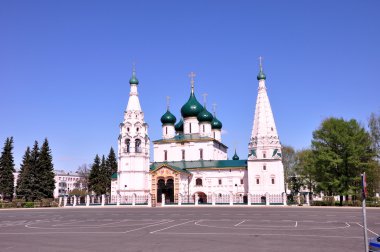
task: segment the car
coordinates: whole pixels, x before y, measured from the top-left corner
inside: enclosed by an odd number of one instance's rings
[[[380,235],[379,237],[375,237],[369,240],[369,251],[372,252],[380,251]]]

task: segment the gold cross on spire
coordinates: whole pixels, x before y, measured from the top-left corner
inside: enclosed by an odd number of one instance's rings
[[[190,72],[188,76],[189,76],[191,85],[191,93],[194,94],[194,77],[196,77],[196,74],[194,72]]]
[[[206,93],[201,94],[203,95],[204,107],[206,107],[206,101],[208,94]]]

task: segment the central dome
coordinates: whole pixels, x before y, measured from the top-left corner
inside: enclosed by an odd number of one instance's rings
[[[193,92],[190,96],[189,100],[182,106],[181,110],[181,114],[183,118],[192,117],[197,117],[199,113],[203,110],[203,106],[198,102]]]

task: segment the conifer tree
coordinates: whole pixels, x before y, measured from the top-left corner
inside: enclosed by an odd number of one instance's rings
[[[109,194],[111,190],[111,178],[113,174],[117,172],[117,166],[118,166],[115,153],[112,147],[111,148],[109,154],[106,161],[107,171],[107,185],[106,190]]]
[[[91,167],[91,169],[89,177],[89,189],[90,193],[92,190],[96,195],[100,195],[101,194],[100,183],[101,180],[100,175],[101,172],[100,167],[100,159],[98,155],[99,154],[97,154]]]
[[[14,177],[13,172],[15,172],[13,154],[12,152],[13,148],[13,137],[11,137],[6,139],[3,150],[1,154],[0,161],[0,194],[2,195],[3,199],[7,199],[11,200],[13,199],[14,187]]]
[[[30,188],[30,195],[29,200],[34,201],[34,200],[43,198],[43,196],[41,192],[41,185],[39,177],[39,171],[40,173],[39,164],[39,160],[38,162],[40,150],[39,149],[38,143],[36,140],[30,154],[29,172]]]
[[[44,198],[54,198],[55,180],[54,167],[52,161],[52,157],[51,152],[48,141],[45,137],[45,139],[43,145],[41,146],[40,153],[38,160],[38,166],[39,172],[38,177],[38,181],[41,192],[41,196]]]
[[[27,147],[27,148],[23,157],[22,163],[20,168],[20,172],[17,179],[17,185],[16,192],[17,196],[22,197],[28,202],[31,196],[31,179],[30,162],[31,156],[30,147]]]
[[[102,159],[100,167],[100,194],[106,194],[108,191],[108,181],[110,181],[109,171],[108,171],[106,162],[105,157],[106,156],[102,155]]]

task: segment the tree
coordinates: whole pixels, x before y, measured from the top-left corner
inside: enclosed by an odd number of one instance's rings
[[[111,190],[111,176],[115,173],[117,172],[118,166],[115,153],[112,147],[111,146],[109,154],[106,161],[107,173],[107,177],[106,190],[109,194]]]
[[[341,118],[328,118],[322,122],[321,126],[317,130],[313,132],[312,148],[315,159],[315,163],[318,168],[315,179],[318,183],[319,189],[330,195],[340,195],[340,205],[343,201],[343,195],[350,195],[357,194],[360,184],[360,174],[364,171],[370,171],[373,164],[375,153],[371,147],[372,142],[368,133],[361,127],[357,121],[353,119],[346,121]]]
[[[3,199],[7,199],[11,200],[13,199],[14,187],[14,177],[13,172],[15,172],[14,163],[13,152],[12,154],[13,146],[13,137],[11,137],[6,139],[0,159],[0,194],[2,195]]]
[[[32,188],[31,187],[31,177],[30,164],[31,154],[30,149],[28,146],[23,157],[22,163],[21,165],[19,174],[17,180],[17,185],[16,192],[17,196],[22,196],[27,201],[29,201],[29,196],[30,198]]]
[[[99,180],[100,186],[99,185],[100,190],[100,194],[106,194],[108,190],[108,181],[112,180],[111,179],[111,176],[109,176],[109,171],[106,164],[105,156],[103,155],[102,154],[102,159],[100,167],[100,182]]]
[[[313,151],[310,149],[303,149],[305,150],[297,151],[296,156],[297,162],[296,160],[295,170],[299,177],[303,186],[305,186],[309,191],[309,192],[313,193],[316,185],[316,181],[315,177],[317,172],[315,164],[315,160]],[[309,196],[311,197],[311,193]]]
[[[41,192],[41,196],[44,198],[53,198],[54,196],[55,182],[54,176],[55,178],[54,167],[52,161],[52,157],[51,152],[48,141],[45,137],[44,143],[42,145],[39,156],[38,160],[38,164],[37,166],[39,171],[38,176],[39,179],[37,180],[40,186],[39,185]]]
[[[380,157],[380,116],[373,113],[370,116],[368,126],[369,126],[370,134],[372,142],[372,146],[373,148],[376,152],[378,157]]]
[[[99,154],[97,154],[92,165],[90,174],[89,175],[89,191],[93,191],[96,195],[101,195],[102,190],[101,187],[101,174],[100,159],[98,155]]]
[[[291,146],[284,145],[282,148],[282,161],[284,169],[285,193],[287,190],[287,183],[288,185],[291,181],[291,178],[295,176],[295,172],[294,168],[296,163],[296,153],[293,147]]]
[[[89,191],[89,178],[91,170],[88,166],[87,164],[82,164],[82,165],[78,167],[77,172],[76,172],[80,178],[79,181],[77,181],[75,185],[77,188],[81,187],[83,191],[85,191],[87,194]]]
[[[43,198],[43,196],[41,192],[41,186],[39,180],[39,174],[40,170],[38,166],[39,166],[39,159],[40,151],[37,140],[35,142],[32,149],[32,150],[30,154],[29,171],[29,179],[28,177],[30,184],[30,195],[27,196],[28,199],[32,201]]]

